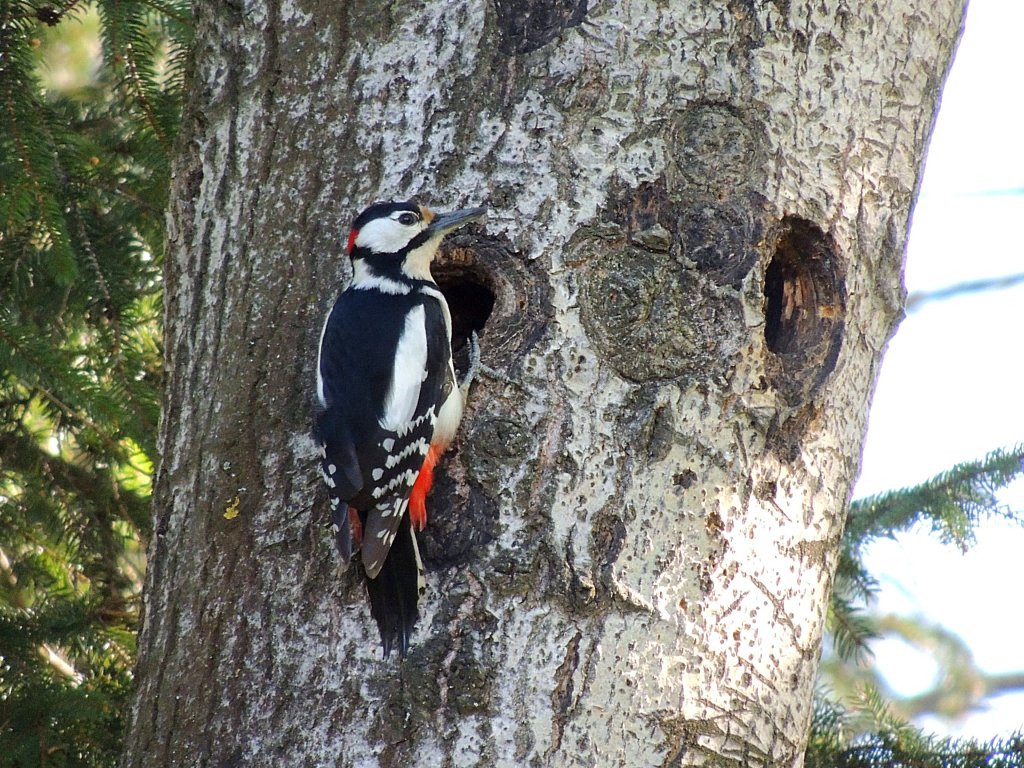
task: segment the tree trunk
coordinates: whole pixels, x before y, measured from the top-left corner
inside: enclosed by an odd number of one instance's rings
[[[800,765],[827,601],[877,365],[902,309],[902,250],[924,151],[964,10],[963,0],[891,0],[885,3],[526,0],[397,3],[258,0],[245,4],[198,1],[195,80],[173,188],[166,281],[167,382],[138,684],[124,765],[557,766]],[[440,209],[486,203],[487,221],[450,241],[435,272],[452,305],[458,346],[471,328],[480,331],[484,363],[499,372],[474,384],[460,437],[442,465],[423,542],[429,586],[410,657],[382,659],[357,568],[338,569],[310,433],[315,349],[322,318],[348,274],[343,245],[353,215],[370,200],[414,197]]]

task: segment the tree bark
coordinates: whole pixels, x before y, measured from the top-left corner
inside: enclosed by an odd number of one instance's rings
[[[256,0],[240,4],[198,0],[194,84],[173,186],[166,279],[166,389],[138,684],[124,765],[558,766],[799,765],[802,760],[827,599],[878,362],[901,313],[903,243],[931,126],[964,11],[964,0],[891,0],[885,3],[525,0],[403,3]],[[477,328],[485,362],[499,373],[474,384],[460,438],[442,466],[423,543],[429,586],[410,657],[382,659],[356,567],[341,573],[331,546],[310,432],[316,342],[322,317],[348,274],[343,245],[352,217],[366,202],[415,196],[440,209],[487,203],[488,220],[449,242],[435,273],[452,305],[458,339]]]

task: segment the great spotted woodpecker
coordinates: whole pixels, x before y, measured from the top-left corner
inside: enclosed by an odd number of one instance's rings
[[[385,658],[395,644],[404,658],[418,614],[418,599],[425,583],[415,532],[426,525],[425,495],[430,491],[435,463],[454,437],[463,409],[463,394],[456,381],[451,348],[452,323],[449,308],[430,271],[431,262],[445,234],[484,214],[485,208],[472,208],[439,215],[414,202],[372,204],[356,218],[347,240],[354,276],[325,319],[320,339],[317,369],[316,439],[320,449],[322,473],[328,487],[331,518],[340,557],[347,564],[353,554],[353,538],[361,547],[371,614],[379,627]]]

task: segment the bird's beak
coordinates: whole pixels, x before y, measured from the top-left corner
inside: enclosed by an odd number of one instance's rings
[[[481,217],[486,213],[486,208],[481,207],[463,209],[443,214],[436,214],[429,224],[428,228],[432,235],[443,236],[465,224]]]

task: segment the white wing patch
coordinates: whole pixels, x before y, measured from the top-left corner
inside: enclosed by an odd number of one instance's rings
[[[395,358],[393,362],[391,383],[385,401],[384,411],[379,423],[384,430],[402,433],[413,418],[420,393],[423,375],[427,362],[427,344],[424,307],[420,305],[410,310],[405,318],[405,324],[396,349]]]
[[[323,351],[323,342],[327,327],[330,317],[333,312],[333,307],[325,317],[320,336],[317,359],[316,374],[317,396],[321,406],[327,407],[321,364],[321,360]]]
[[[442,292],[434,286],[422,286],[419,290],[420,293],[430,296],[438,301],[441,307],[445,323],[448,338],[450,343],[452,333],[452,324],[450,312],[447,302]]]

